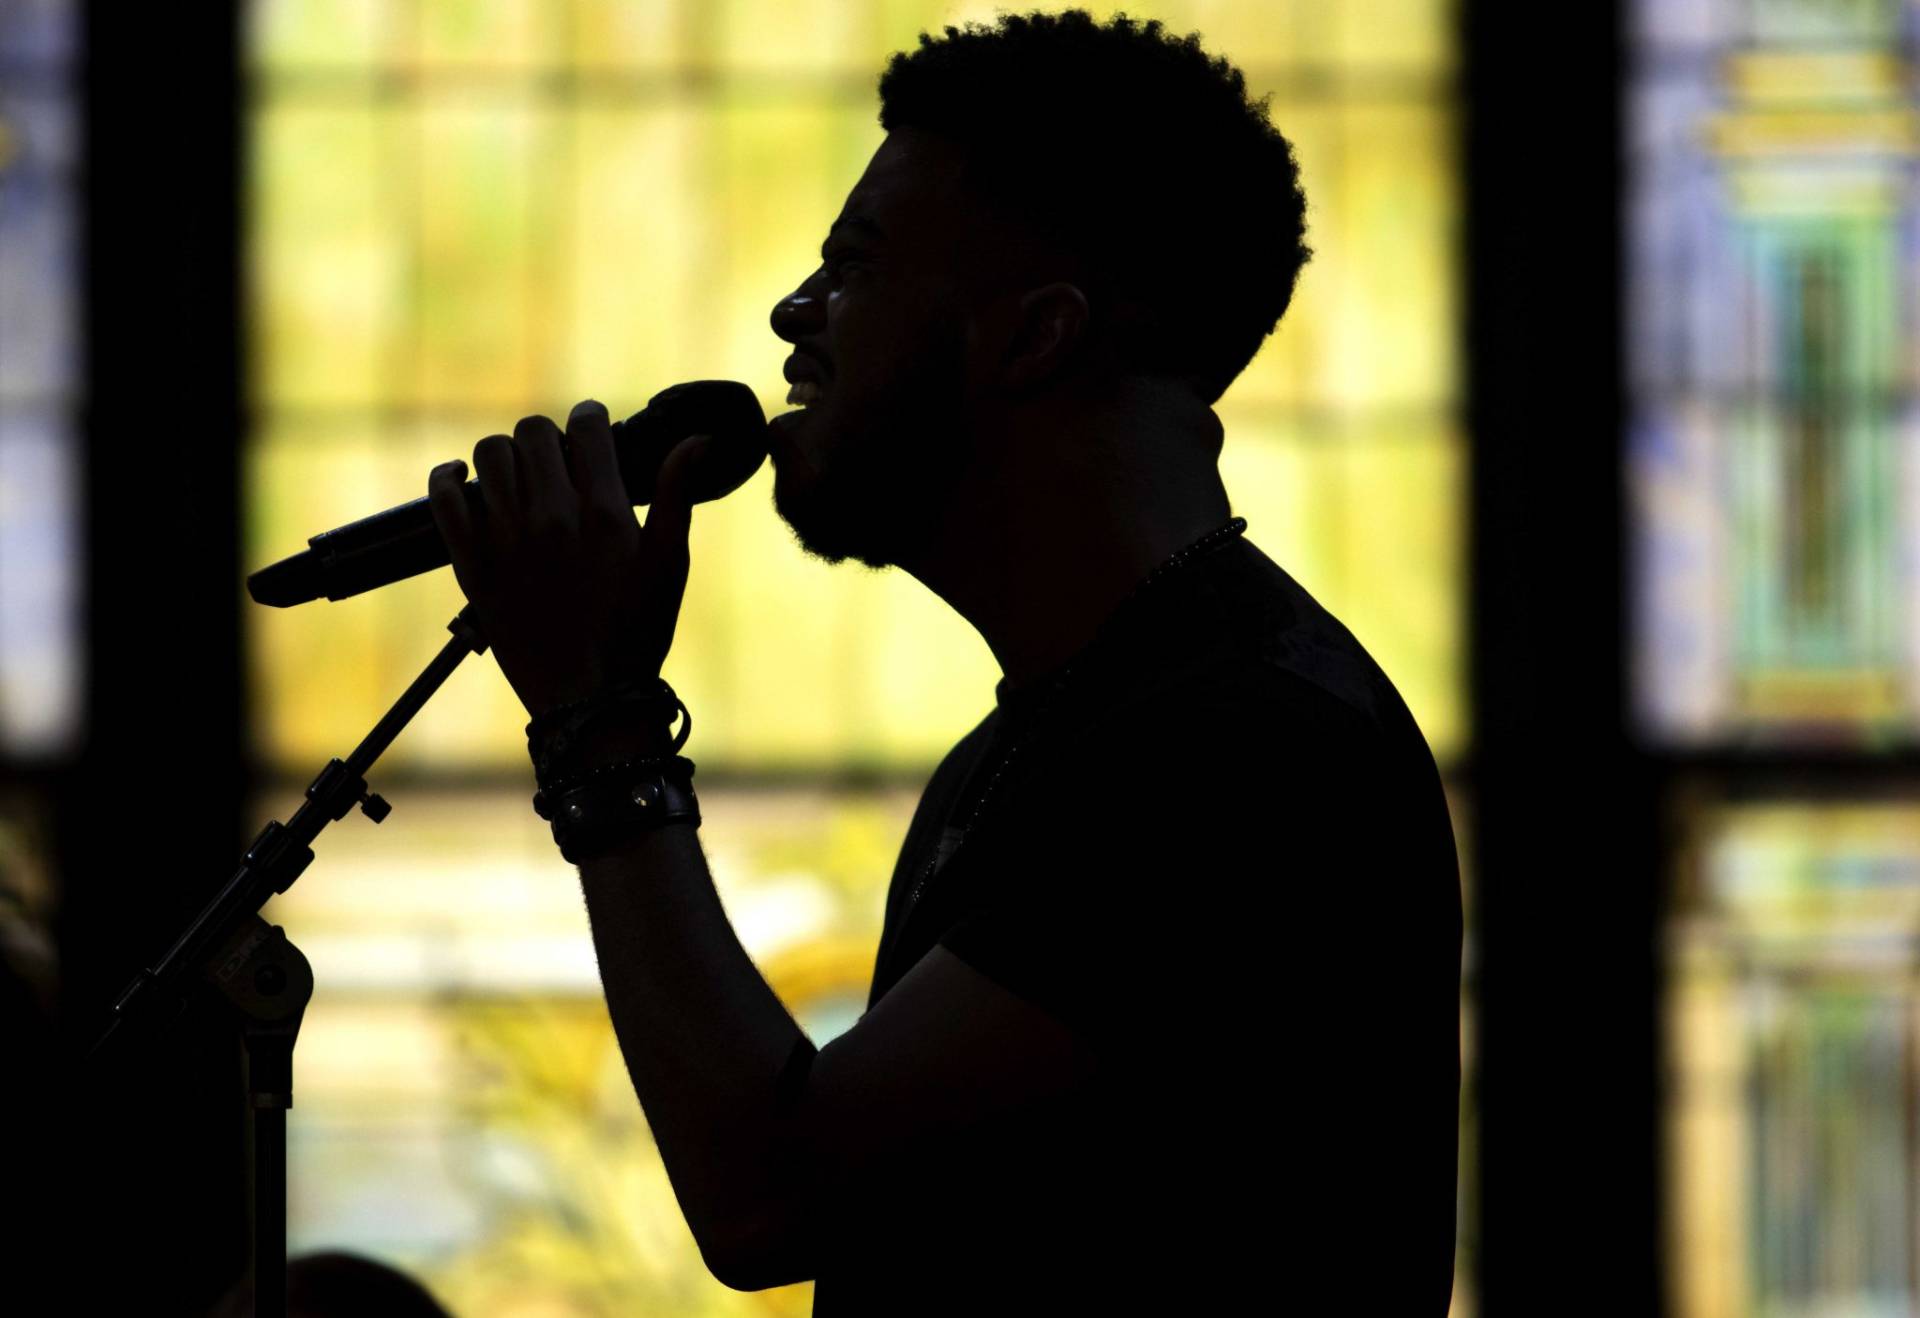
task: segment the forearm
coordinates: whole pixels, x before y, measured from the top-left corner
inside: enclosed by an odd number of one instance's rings
[[[751,1236],[771,1204],[774,1083],[803,1033],[753,964],[725,916],[693,824],[678,822],[650,829],[611,854],[582,863],[580,872],[605,994],[626,1065],[685,1217],[711,1270],[727,1269],[735,1247]]]

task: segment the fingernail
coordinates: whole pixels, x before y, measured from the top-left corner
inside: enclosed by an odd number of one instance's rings
[[[584,411],[595,411],[605,415],[606,410],[603,404],[594,399],[587,399],[576,404],[569,415],[578,415]]]

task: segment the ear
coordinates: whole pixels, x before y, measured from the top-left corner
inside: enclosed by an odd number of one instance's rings
[[[1039,384],[1069,368],[1090,327],[1090,310],[1084,293],[1073,283],[1057,281],[1028,292],[1020,300],[1018,329],[1008,349],[1006,380],[1010,386],[1025,387]]]

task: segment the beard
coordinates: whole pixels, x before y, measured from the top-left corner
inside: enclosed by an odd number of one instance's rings
[[[803,553],[835,567],[851,557],[873,571],[924,560],[943,538],[973,459],[973,443],[965,409],[965,333],[957,317],[941,316],[929,322],[918,343],[898,358],[904,365],[865,397],[847,399],[836,384],[788,434],[805,456],[776,472],[772,502]]]

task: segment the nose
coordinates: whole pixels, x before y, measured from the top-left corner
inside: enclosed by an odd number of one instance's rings
[[[771,316],[771,326],[776,335],[789,342],[796,342],[804,335],[816,332],[822,327],[824,301],[803,291],[813,283],[811,276],[808,282],[776,303]]]

